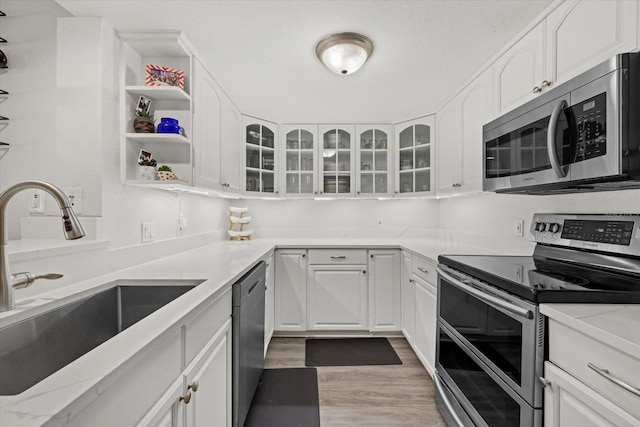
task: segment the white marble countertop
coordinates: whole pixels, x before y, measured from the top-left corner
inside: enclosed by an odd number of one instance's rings
[[[128,361],[150,344],[161,337],[166,330],[176,324],[205,300],[215,298],[227,289],[259,260],[275,248],[327,248],[340,247],[363,248],[400,248],[436,261],[439,254],[498,254],[498,251],[439,238],[404,238],[392,237],[368,238],[337,237],[331,238],[268,238],[249,241],[220,241],[119,271],[55,289],[24,300],[18,300],[17,309],[7,313],[0,313],[0,328],[7,325],[111,286],[117,281],[158,279],[167,280],[192,280],[204,281],[193,290],[183,295],[176,304],[171,303],[131,327],[19,395],[13,396],[0,396],[0,424],[14,426],[65,425],[62,415],[69,416],[87,403],[87,395],[96,396],[103,387],[125,367]],[[524,247],[519,250],[509,252],[513,255],[528,255],[532,252]],[[551,305],[546,310],[555,310]],[[625,340],[623,333],[619,340]]]
[[[541,313],[562,324],[596,339],[607,345],[640,360],[640,304],[541,304],[540,309]]]

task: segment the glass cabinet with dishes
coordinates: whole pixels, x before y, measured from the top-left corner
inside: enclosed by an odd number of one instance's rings
[[[244,117],[245,125],[245,148],[244,153],[245,175],[245,186],[246,192],[255,193],[278,194],[276,175],[276,155],[275,142],[277,137],[276,133],[277,125],[273,123],[264,121],[247,116]]]
[[[390,177],[390,172],[392,169],[390,150],[391,145],[392,129],[392,125],[358,125],[356,131],[358,137],[357,156],[356,165],[357,171],[356,178],[356,194],[363,196],[381,196],[390,195],[393,189]]]
[[[321,147],[320,152],[320,194],[328,196],[354,196],[354,170],[355,158],[354,154],[355,126],[350,125],[344,126],[321,125],[319,129]]]
[[[396,164],[398,168],[396,184],[396,193],[403,195],[418,193],[422,195],[434,192],[434,169],[431,164],[434,154],[433,134],[434,126],[434,116],[428,116],[396,125],[397,159]]]
[[[281,174],[280,189],[284,195],[292,197],[311,197],[318,194],[316,172],[317,167],[316,163],[317,137],[317,125],[283,125],[280,129],[282,144],[280,147],[280,153]]]

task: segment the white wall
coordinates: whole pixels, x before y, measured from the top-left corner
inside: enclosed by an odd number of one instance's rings
[[[529,230],[533,213],[640,213],[640,190],[624,190],[619,191],[563,195],[538,196],[486,193],[478,195],[441,199],[439,204],[440,212],[440,227],[470,233],[501,237],[514,237],[514,222],[519,219],[525,220],[525,230]]]

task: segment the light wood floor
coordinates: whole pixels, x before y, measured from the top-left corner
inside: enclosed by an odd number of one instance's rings
[[[390,342],[403,363],[402,365],[332,367],[317,367],[321,427],[356,426],[378,426],[382,427],[409,426],[421,427],[426,426],[447,427],[435,405],[433,381],[407,342],[404,338],[389,338]],[[305,367],[305,338],[273,338],[269,347],[265,363],[265,368]]]

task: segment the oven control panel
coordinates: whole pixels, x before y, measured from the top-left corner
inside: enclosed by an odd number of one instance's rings
[[[561,246],[572,247],[616,253],[640,256],[640,214],[601,215],[579,214],[574,215],[558,214],[535,214],[531,226],[531,232],[536,242]]]

